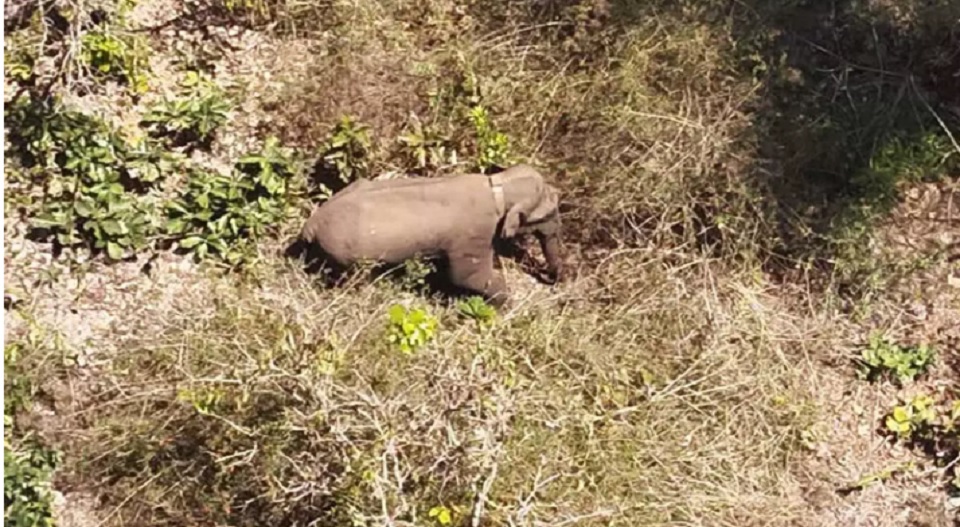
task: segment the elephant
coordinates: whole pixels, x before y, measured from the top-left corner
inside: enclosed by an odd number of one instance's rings
[[[465,173],[440,178],[402,178],[386,180],[356,180],[313,210],[302,228],[297,241],[308,254],[307,259],[318,258],[342,269],[362,261],[398,264],[415,257],[444,258],[448,265],[448,278],[452,285],[482,295],[492,306],[503,307],[509,296],[503,274],[495,269],[496,241],[512,239],[520,235],[533,234],[540,243],[552,284],[562,280],[561,222],[558,206],[559,194],[532,166],[519,164],[492,175]]]

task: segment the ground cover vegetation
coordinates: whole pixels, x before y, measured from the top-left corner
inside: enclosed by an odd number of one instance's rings
[[[536,2],[213,0],[20,1],[5,6],[5,167],[5,522],[27,525],[625,525],[952,525],[960,509],[960,215],[956,198],[960,171],[960,4],[950,1],[569,0]],[[550,288],[534,282],[511,257],[502,262],[517,302],[498,312],[476,297],[450,299],[430,293],[431,263],[411,260],[394,275],[373,277],[359,269],[342,287],[330,288],[282,255],[312,206],[361,177],[438,177],[468,170],[488,173],[520,161],[535,164],[559,189],[571,280]]]

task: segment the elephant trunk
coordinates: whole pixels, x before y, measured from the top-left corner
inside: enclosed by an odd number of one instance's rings
[[[555,282],[560,281],[561,277],[563,264],[561,250],[560,237],[555,234],[538,234],[537,237],[540,243],[543,254],[547,264],[547,270],[552,276]]]

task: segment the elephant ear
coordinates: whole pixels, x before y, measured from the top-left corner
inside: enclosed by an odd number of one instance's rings
[[[545,185],[543,195],[533,210],[530,211],[526,219],[529,222],[533,223],[542,221],[551,216],[557,213],[559,204],[559,195],[556,189],[549,185]]]
[[[522,202],[515,205],[506,212],[501,229],[501,236],[505,238],[511,238],[515,236],[522,225],[540,222],[556,214],[558,210],[559,198],[558,192],[552,187],[548,185],[544,187],[544,192],[533,208],[529,208],[529,201],[525,203]]]

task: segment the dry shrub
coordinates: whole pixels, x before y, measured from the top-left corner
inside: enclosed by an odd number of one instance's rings
[[[379,170],[404,170],[396,139],[410,122],[411,114],[447,135],[463,157],[472,150],[470,124],[461,116],[472,103],[486,106],[497,124],[511,139],[515,159],[533,161],[566,190],[571,240],[592,246],[604,238],[615,245],[643,243],[651,235],[659,246],[701,241],[703,231],[725,229],[728,247],[754,236],[761,211],[751,205],[758,194],[741,173],[753,152],[747,110],[756,91],[754,80],[740,76],[728,56],[730,28],[690,24],[688,20],[657,16],[628,26],[600,25],[596,34],[576,30],[579,23],[590,27],[606,17],[588,4],[568,6],[556,25],[540,20],[544,12],[498,13],[496,5],[484,13],[432,3],[425,13],[388,4],[337,6],[342,20],[360,20],[323,38],[305,75],[291,81],[275,103],[282,135],[297,145],[314,149],[341,114],[349,114],[370,125],[379,147]],[[584,53],[571,55],[567,26],[583,38]],[[639,233],[630,218],[643,217],[645,226]]]
[[[757,524],[771,508],[780,508],[792,476],[781,469],[799,448],[798,435],[808,422],[797,370],[771,336],[769,315],[743,286],[716,284],[713,265],[701,261],[673,268],[654,261],[645,268],[614,258],[587,298],[527,304],[486,328],[435,304],[424,304],[442,320],[436,341],[409,357],[385,341],[386,307],[395,299],[412,300],[389,283],[360,286],[347,292],[314,289],[297,270],[286,271],[250,291],[220,283],[208,292],[186,292],[162,324],[146,324],[137,337],[123,341],[124,355],[115,359],[103,389],[82,411],[91,431],[66,445],[73,459],[83,459],[83,479],[104,482],[99,488],[116,524],[309,524],[410,525],[427,521],[430,508],[445,506],[460,525],[479,517],[482,524],[550,524],[582,518],[585,525],[658,525],[671,519],[731,518]],[[625,291],[630,295],[600,309],[603,296]],[[789,524],[789,505],[780,518]]]

